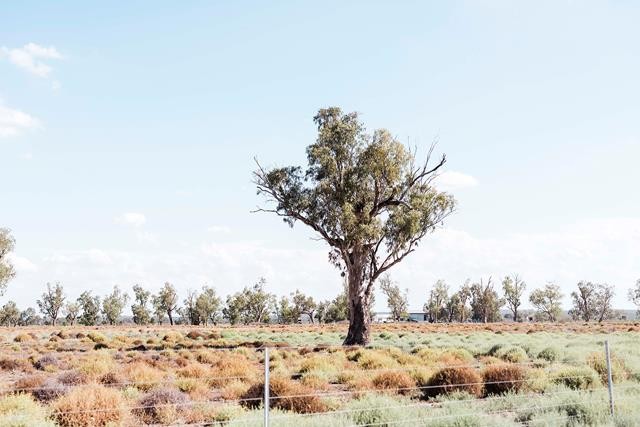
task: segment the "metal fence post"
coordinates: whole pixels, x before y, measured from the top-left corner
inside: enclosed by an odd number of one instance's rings
[[[607,367],[608,392],[609,396],[610,415],[613,416],[614,414],[614,405],[613,386],[612,373],[610,353],[609,344],[608,340],[605,340],[605,351]]]
[[[269,348],[265,346],[264,353],[264,427],[269,427],[269,408],[270,404],[269,385]]]

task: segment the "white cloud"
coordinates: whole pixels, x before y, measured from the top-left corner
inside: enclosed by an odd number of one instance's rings
[[[207,231],[211,233],[229,234],[231,231],[230,227],[227,226],[215,225],[207,228]]]
[[[446,190],[451,190],[465,188],[476,187],[479,183],[477,179],[470,175],[459,172],[453,171],[446,171],[441,174],[436,178],[435,183],[437,186],[442,188]]]
[[[27,258],[19,256],[13,253],[9,253],[7,257],[9,261],[15,268],[18,274],[25,272],[34,272],[38,271],[38,266]]]
[[[54,46],[44,47],[31,42],[20,48],[12,48],[2,47],[0,51],[14,65],[36,76],[47,79],[53,68],[41,60],[59,60],[64,58]]]
[[[26,131],[35,129],[39,127],[39,123],[38,120],[28,114],[18,110],[7,107],[0,102],[0,138],[7,137],[16,136]]]
[[[116,217],[115,221],[120,224],[125,225],[137,227],[143,226],[146,222],[146,218],[144,214],[140,213],[132,212],[128,212]]]

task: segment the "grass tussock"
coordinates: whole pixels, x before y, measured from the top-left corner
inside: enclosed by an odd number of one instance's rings
[[[526,386],[527,372],[520,365],[504,364],[491,364],[483,370],[482,375],[484,382],[485,394],[494,394],[515,393],[520,391]]]
[[[314,390],[299,383],[284,378],[274,377],[269,381],[270,406],[272,408],[304,414],[309,413],[324,412],[328,410],[328,406],[317,396],[314,395]],[[262,403],[265,383],[260,382],[252,385],[240,398],[247,399],[242,402],[243,406],[253,409],[260,407]]]
[[[160,388],[151,391],[143,396],[138,402],[138,407],[132,412],[137,416],[146,424],[173,424],[189,407],[190,399],[188,395],[178,390],[169,388]]]
[[[0,427],[29,427],[33,426],[44,427],[53,427],[54,423],[47,419],[47,410],[34,401],[32,397],[26,394],[7,395],[0,400]]]
[[[414,378],[409,373],[402,371],[386,371],[378,374],[373,378],[372,382],[375,388],[381,390],[387,390],[399,394],[407,395],[415,392],[416,382]]]
[[[456,392],[464,392],[477,397],[482,396],[483,386],[483,379],[475,369],[467,367],[450,367],[443,368],[434,373],[427,383],[423,385],[424,387],[424,397],[428,398],[437,396],[443,394],[450,394]]]
[[[100,426],[115,425],[120,425],[125,419],[127,412],[124,401],[118,391],[114,389],[95,384],[91,384],[74,388],[73,391],[56,401],[53,405],[53,417],[58,425],[65,427]]]

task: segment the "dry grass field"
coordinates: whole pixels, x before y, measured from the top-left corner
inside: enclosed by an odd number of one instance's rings
[[[375,324],[372,345],[366,348],[340,348],[346,325],[310,325],[238,327],[52,327],[3,329],[0,347],[0,381],[3,393],[0,403],[0,426],[208,425],[262,425],[262,396],[264,380],[264,347],[270,347],[271,426],[423,425],[450,426],[637,425],[640,413],[636,403],[640,393],[640,325],[632,323],[478,324]],[[609,340],[613,354],[613,372],[616,416],[609,415],[603,340]]]

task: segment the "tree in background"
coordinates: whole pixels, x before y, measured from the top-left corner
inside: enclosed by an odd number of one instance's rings
[[[194,325],[200,325],[200,317],[198,313],[196,308],[196,304],[198,296],[197,292],[192,290],[187,290],[187,296],[183,302],[183,306],[181,310],[181,315],[189,324]]]
[[[8,257],[9,253],[13,251],[15,247],[15,240],[12,236],[10,230],[4,228],[0,228],[0,295],[4,295],[9,281],[15,276],[15,271],[13,265],[9,262]]]
[[[470,282],[468,279],[458,291],[452,294],[448,299],[445,305],[445,312],[448,322],[455,322],[453,321],[463,322],[467,321],[469,317],[469,309],[468,304],[471,298],[471,291]]]
[[[593,320],[601,322],[614,316],[611,304],[614,294],[613,287],[606,284],[595,284],[591,282],[580,281],[577,285],[577,291],[571,292],[573,307],[569,313],[575,321],[579,319],[587,322]]]
[[[386,297],[388,306],[391,312],[391,315],[394,321],[398,321],[408,316],[408,291],[406,290],[403,292],[396,283],[393,282],[389,274],[385,274],[379,279],[379,283],[381,290]]]
[[[514,323],[522,320],[519,314],[519,308],[522,304],[522,298],[527,284],[516,274],[510,276],[506,276],[503,280],[502,284],[505,297],[505,301],[508,308],[512,312]]]
[[[122,292],[117,285],[116,285],[111,293],[104,298],[102,302],[102,312],[106,322],[110,325],[117,324],[119,321],[125,306],[128,301],[129,297],[126,293]]]
[[[20,313],[20,317],[19,324],[21,326],[27,326],[38,325],[42,323],[42,319],[38,316],[36,311],[33,307],[29,307]]]
[[[454,210],[455,200],[451,195],[436,190],[432,184],[437,172],[445,163],[445,156],[433,167],[429,166],[432,149],[423,165],[417,165],[414,153],[408,150],[386,130],[377,130],[369,135],[355,113],[345,114],[336,107],[320,110],[314,119],[319,131],[316,141],[307,148],[308,165],[305,171],[300,167],[285,167],[266,170],[259,165],[253,176],[258,192],[275,204],[275,208],[258,210],[278,214],[291,227],[298,221],[311,228],[331,247],[330,260],[347,277],[348,285],[349,328],[344,345],[363,345],[369,343],[371,318],[370,307],[374,284],[379,277],[415,250],[421,239],[434,230]]]
[[[472,284],[470,288],[471,296],[471,302],[472,320],[484,323],[491,322],[496,322],[501,320],[500,309],[504,304],[504,300],[500,299],[493,287],[492,279],[491,276],[485,285],[482,279],[477,283]]]
[[[252,323],[261,323],[269,321],[269,314],[275,310],[276,300],[276,296],[265,291],[266,279],[262,278],[252,287],[245,287],[242,291],[227,297],[227,302],[226,306],[223,310],[224,315],[232,324],[241,323],[247,324]]]
[[[37,300],[37,304],[42,314],[49,319],[51,325],[55,326],[61,309],[63,307],[65,299],[63,288],[58,281],[53,288],[50,283],[46,284],[47,289],[42,295],[41,299]]]
[[[291,299],[294,310],[295,322],[303,315],[308,317],[310,323],[314,324],[315,313],[317,309],[317,305],[313,298],[304,294],[300,290],[296,289],[296,291],[291,294]]]
[[[133,316],[133,323],[140,325],[145,325],[151,323],[152,317],[150,310],[147,306],[151,297],[151,293],[143,288],[138,284],[133,286],[134,295],[134,299],[135,303],[131,307],[132,312]]]
[[[559,286],[552,283],[549,283],[543,288],[532,291],[528,299],[537,311],[540,318],[552,322],[557,321],[562,311],[561,306],[561,301],[564,296],[561,292]]]
[[[638,315],[640,316],[640,279],[638,279],[634,287],[628,290],[628,298],[630,302],[634,303],[637,307],[638,311]]]
[[[428,300],[423,309],[428,315],[430,322],[438,322],[442,317],[447,318],[446,307],[445,309],[448,299],[449,288],[444,280],[438,280],[434,285],[433,289],[430,291]]]
[[[174,325],[173,315],[176,311],[178,307],[178,296],[176,290],[174,286],[168,282],[165,282],[164,286],[162,287],[157,296],[154,300],[155,301],[154,305],[156,305],[158,309],[164,311],[169,319],[170,325]]]
[[[296,323],[299,318],[299,314],[295,309],[288,297],[282,296],[276,305],[275,311],[278,323],[287,324]]]
[[[9,301],[0,308],[0,325],[5,326],[14,327],[19,325],[20,321],[20,311],[14,301]]]
[[[215,324],[219,321],[222,304],[221,300],[217,295],[213,287],[203,286],[202,291],[196,298],[195,308],[200,321],[202,323],[206,326],[210,322]]]
[[[80,312],[80,305],[76,302],[70,302],[66,304],[65,309],[66,314],[65,318],[68,325],[74,325],[79,316]]]
[[[79,323],[86,326],[93,326],[98,324],[100,320],[100,313],[101,309],[100,298],[99,296],[93,296],[91,291],[85,291],[80,294],[77,300],[78,305],[80,306],[81,312],[79,319]]]

